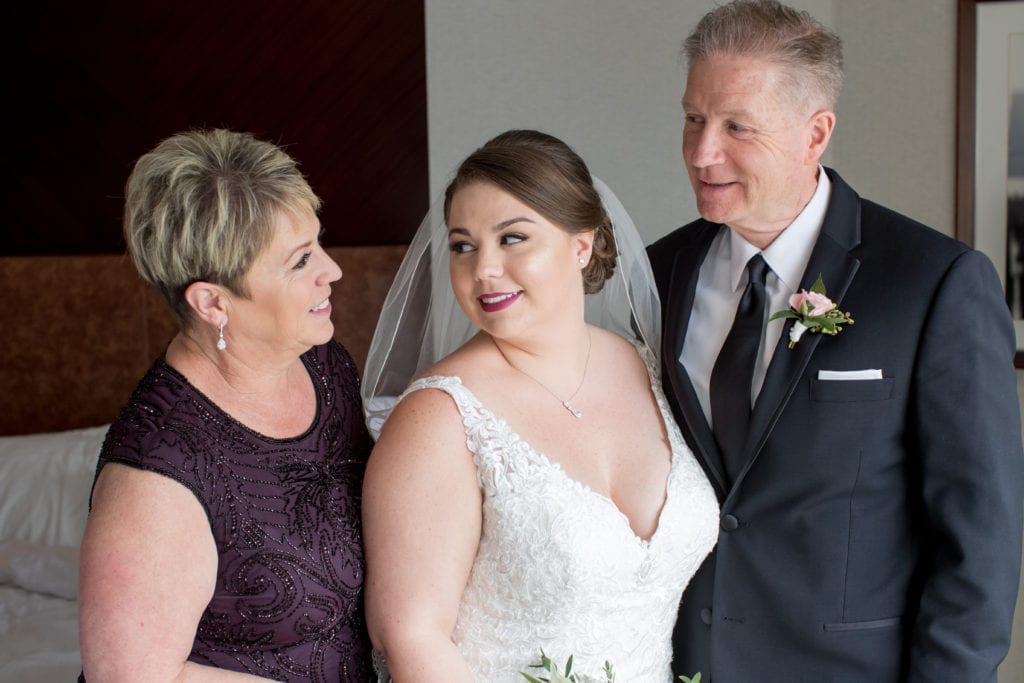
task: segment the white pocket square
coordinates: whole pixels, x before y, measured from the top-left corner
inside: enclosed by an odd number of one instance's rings
[[[819,380],[868,380],[883,379],[882,369],[863,369],[865,370],[845,371],[819,370],[817,378]]]

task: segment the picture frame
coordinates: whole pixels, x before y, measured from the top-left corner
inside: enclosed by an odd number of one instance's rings
[[[958,0],[957,29],[957,164],[955,237],[989,256],[999,273],[1014,320],[1017,342],[1015,367],[1024,368],[1024,243],[1017,223],[1010,223],[1016,205],[1011,201],[1016,181],[1009,166],[1011,105],[1015,102],[1015,82],[1024,81],[1024,58],[1010,57],[1024,53],[1024,0]],[[1018,99],[1024,99],[1024,86],[1020,86],[1022,95]]]

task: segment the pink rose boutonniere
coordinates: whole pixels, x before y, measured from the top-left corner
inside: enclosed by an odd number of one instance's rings
[[[835,303],[827,297],[820,273],[810,291],[802,290],[792,295],[789,300],[790,309],[776,312],[771,315],[769,321],[781,318],[794,318],[795,320],[790,330],[788,348],[792,349],[806,331],[827,334],[833,336],[842,330],[842,325],[855,323],[849,313],[840,311]]]

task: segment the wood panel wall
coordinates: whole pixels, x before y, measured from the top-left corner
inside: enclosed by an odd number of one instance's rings
[[[136,384],[177,331],[176,323],[157,292],[142,281],[127,255],[16,256],[0,258],[0,329],[4,330],[4,343],[0,345],[0,435],[55,431],[103,424],[112,421]],[[405,251],[404,245],[332,247],[326,250],[342,266],[344,277],[332,286],[332,317],[336,339],[349,349],[361,372],[382,305]]]
[[[124,182],[135,159],[169,134],[192,128],[223,127],[246,131],[286,146],[324,200],[325,245],[398,244],[410,238],[428,206],[424,9],[422,0],[299,0],[176,0],[169,2],[114,0],[83,2],[40,0],[20,6],[18,20],[7,23],[3,45],[8,85],[5,95],[8,135],[0,153],[5,215],[0,227],[0,255],[123,253],[120,223]]]

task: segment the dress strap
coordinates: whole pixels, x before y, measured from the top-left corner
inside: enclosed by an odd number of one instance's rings
[[[477,397],[464,386],[458,376],[433,375],[414,380],[398,398],[398,403],[412,393],[416,391],[427,389],[437,389],[448,393],[452,398],[464,420],[472,413],[476,413],[484,407]]]
[[[466,445],[478,470],[478,480],[482,489],[487,493],[500,482],[505,480],[510,454],[528,455],[533,452],[529,445],[521,441],[505,422],[488,409],[457,376],[428,376],[413,381],[401,395],[399,401],[412,392],[427,389],[438,389],[450,395],[461,416],[466,438]]]

